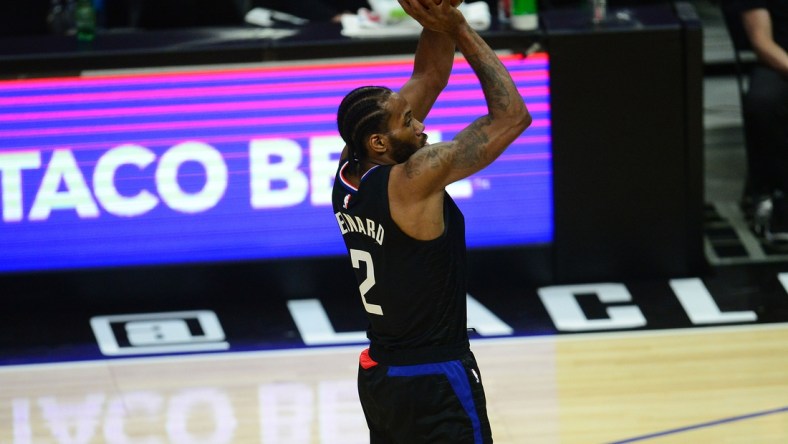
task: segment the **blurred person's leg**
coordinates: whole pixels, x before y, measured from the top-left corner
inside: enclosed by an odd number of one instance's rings
[[[744,118],[746,127],[750,190],[755,195],[772,195],[773,230],[788,233],[788,208],[784,196],[788,191],[788,81],[773,70],[756,65],[752,70],[749,89],[744,104]]]

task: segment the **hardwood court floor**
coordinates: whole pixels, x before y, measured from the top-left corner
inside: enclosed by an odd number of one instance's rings
[[[665,443],[788,443],[788,323],[755,326],[535,337],[500,340],[477,340],[473,344],[483,375],[496,442],[505,444],[642,442]],[[222,354],[0,367],[0,444],[65,443],[366,443],[366,430],[354,387],[358,346],[304,350]]]

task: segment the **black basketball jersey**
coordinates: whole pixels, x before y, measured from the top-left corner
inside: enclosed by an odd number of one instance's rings
[[[391,365],[405,365],[456,359],[469,350],[466,323],[466,252],[464,217],[449,195],[444,196],[444,233],[436,239],[427,241],[417,240],[403,233],[393,221],[389,209],[388,184],[391,166],[376,166],[362,177],[358,190],[342,176],[349,164],[345,162],[337,171],[332,196],[333,208],[357,278],[362,302],[370,323],[367,333],[370,342],[370,356],[376,361]]]

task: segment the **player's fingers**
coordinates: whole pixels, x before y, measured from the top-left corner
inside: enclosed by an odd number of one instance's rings
[[[428,11],[422,3],[418,0],[398,0],[399,3],[408,14],[413,17],[418,19],[427,16]]]

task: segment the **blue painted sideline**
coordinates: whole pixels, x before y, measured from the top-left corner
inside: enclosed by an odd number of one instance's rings
[[[681,433],[693,430],[715,426],[723,424],[776,414],[788,412],[788,406],[780,408],[727,418],[669,430],[631,438],[610,443],[611,444],[620,444],[631,443],[669,435]]]

